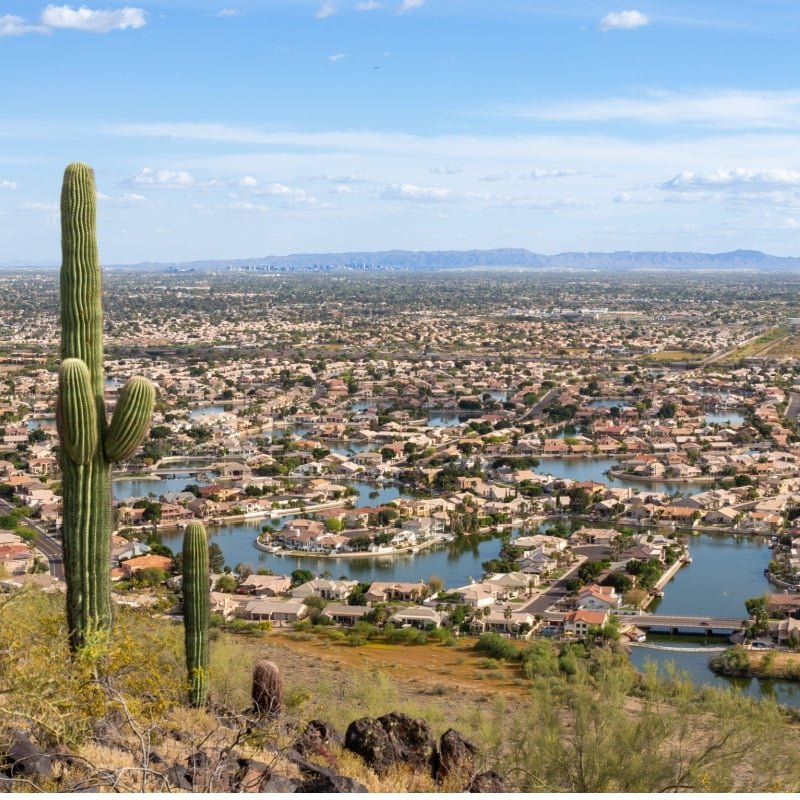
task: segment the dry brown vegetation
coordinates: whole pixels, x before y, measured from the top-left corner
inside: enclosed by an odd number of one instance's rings
[[[427,720],[436,737],[452,725],[480,747],[479,768],[498,770],[519,791],[796,790],[800,785],[797,728],[777,706],[714,690],[699,691],[677,676],[665,681],[652,674],[637,676],[622,655],[597,648],[576,664],[543,659],[541,671],[528,679],[517,666],[478,655],[467,644],[408,646],[367,645],[358,648],[305,634],[273,633],[259,640],[217,633],[211,644],[211,706],[207,711],[187,708],[181,627],[141,612],[120,609],[112,642],[101,642],[84,659],[69,660],[60,598],[28,591],[0,598],[5,624],[0,630],[0,743],[22,729],[42,748],[67,750],[75,757],[69,765],[58,763],[53,780],[23,788],[49,790],[64,787],[135,791],[172,789],[165,777],[169,765],[183,763],[199,749],[211,755],[206,788],[220,790],[224,757],[229,751],[264,762],[275,773],[291,777],[297,770],[282,755],[309,719],[321,718],[343,732],[352,719],[398,711]],[[284,712],[277,722],[254,730],[242,713],[250,704],[250,672],[257,658],[274,660],[285,676]],[[337,773],[360,780],[371,791],[460,790],[463,786],[435,786],[429,775],[401,769],[379,778],[354,754],[332,747],[329,756]]]

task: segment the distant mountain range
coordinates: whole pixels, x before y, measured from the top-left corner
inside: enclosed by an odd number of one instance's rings
[[[800,270],[800,258],[775,256],[752,250],[738,250],[722,253],[676,252],[666,251],[566,252],[553,255],[538,254],[525,249],[505,248],[506,249],[423,251],[393,250],[388,251],[274,255],[247,259],[201,260],[177,263],[150,262],[135,264],[112,264],[111,268],[134,268],[151,271],[214,270],[299,271],[322,271],[342,269],[367,270],[437,270],[511,267],[529,269],[626,271],[637,270],[727,270],[792,271]],[[9,266],[22,266],[17,263]]]

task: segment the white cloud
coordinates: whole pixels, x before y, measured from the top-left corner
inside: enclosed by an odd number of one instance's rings
[[[736,168],[734,169],[720,169],[712,172],[698,173],[683,171],[668,181],[661,184],[661,188],[683,192],[698,189],[730,190],[747,189],[751,191],[770,191],[777,188],[800,187],[800,171],[785,169],[758,169]]]
[[[260,192],[263,194],[277,196],[290,196],[301,190],[295,190],[285,184],[277,183],[271,183]]]
[[[530,173],[520,176],[524,179],[529,180],[539,180],[549,178],[559,178],[583,175],[587,173],[572,169],[550,169],[534,168]]]
[[[445,165],[441,166],[435,166],[428,171],[434,174],[447,175],[453,175],[458,174],[463,172],[463,168],[458,166],[450,165]]]
[[[244,176],[239,180],[238,185],[241,187],[248,188],[257,187],[258,183],[257,179],[251,176]]]
[[[507,115],[558,122],[633,122],[642,124],[674,126],[693,125],[724,129],[772,128],[797,127],[800,123],[800,90],[760,91],[729,89],[721,89],[682,93],[650,91],[638,97],[610,98],[565,103],[552,106],[539,106],[503,110]]]
[[[228,210],[240,212],[252,212],[265,213],[270,211],[270,207],[265,205],[242,201],[238,201],[230,203],[226,207]]]
[[[236,17],[241,16],[241,11],[237,9],[231,8],[224,8],[219,11],[216,15],[218,17]]]
[[[157,187],[166,188],[186,188],[191,187],[194,183],[194,178],[188,172],[179,170],[154,170],[146,166],[132,179],[132,183],[139,186]]]
[[[105,194],[98,191],[96,191],[96,199],[99,201],[107,201],[112,199],[111,197]]]
[[[325,0],[315,14],[316,19],[322,19],[330,17],[336,13],[336,5],[330,0]]]
[[[146,197],[142,195],[135,193],[124,193],[120,198],[121,201],[125,203],[136,203],[145,201]]]
[[[438,187],[424,187],[416,185],[403,183],[405,184],[392,184],[385,189],[382,196],[386,199],[395,200],[404,200],[434,202],[443,201],[453,198],[453,194],[449,189]]]
[[[485,175],[478,178],[478,180],[486,182],[500,182],[508,180],[511,178],[511,174],[508,172],[504,172],[502,173],[494,173]]]
[[[346,54],[342,52],[339,52],[328,56],[328,60],[334,63],[339,61],[345,58]]]
[[[414,9],[420,7],[424,5],[425,0],[402,0],[401,4],[397,11],[398,14],[402,14]]]
[[[38,202],[31,202],[23,205],[22,208],[25,210],[50,213],[59,211],[59,206],[50,203]]]
[[[0,37],[9,36],[17,36],[29,33],[48,33],[49,29],[44,26],[30,25],[25,22],[24,18],[10,14],[0,15]]]
[[[321,174],[309,176],[306,180],[323,181],[340,184],[367,183],[373,180],[371,175],[364,173],[350,173],[348,174],[335,175],[329,174]]]
[[[376,0],[364,0],[364,2],[359,2],[355,4],[354,9],[357,11],[370,11],[378,9],[382,7],[382,4]]]
[[[334,187],[334,188],[329,191],[334,194],[351,194],[353,191],[352,187],[348,185],[341,184]]]
[[[616,29],[633,29],[648,25],[650,21],[646,15],[636,10],[628,10],[626,11],[608,13],[600,22],[600,30],[605,31]]]
[[[70,5],[59,6],[49,5],[41,12],[41,24],[53,28],[63,28],[98,33],[107,33],[113,30],[136,29],[143,27],[146,23],[145,13],[143,9],[128,6],[118,9],[93,10],[84,5],[74,10]]]
[[[17,186],[17,183],[13,181],[5,180],[0,180],[0,189],[16,190]]]

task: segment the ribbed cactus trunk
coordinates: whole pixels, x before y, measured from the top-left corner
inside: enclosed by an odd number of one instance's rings
[[[154,388],[145,378],[132,378],[122,390],[110,429],[107,422],[104,400],[103,331],[101,273],[96,241],[96,192],[92,168],[76,162],[65,169],[61,200],[62,243],[61,296],[61,363],[56,411],[61,446],[60,457],[63,481],[63,542],[70,644],[74,651],[86,645],[94,632],[108,631],[112,623],[110,584],[111,498],[110,463],[128,458],[140,444],[149,427],[155,398]]]
[[[197,707],[205,705],[208,693],[210,596],[209,591],[209,551],[206,531],[202,523],[192,522],[186,526],[183,539],[183,576],[182,581],[184,616],[186,662],[189,681],[189,697],[191,705]]]

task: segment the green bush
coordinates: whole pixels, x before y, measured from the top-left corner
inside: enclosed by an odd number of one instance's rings
[[[495,658],[501,660],[514,661],[522,659],[522,651],[516,647],[508,640],[495,633],[484,633],[480,637],[475,646],[476,650],[486,653]]]

